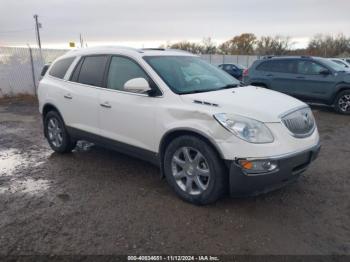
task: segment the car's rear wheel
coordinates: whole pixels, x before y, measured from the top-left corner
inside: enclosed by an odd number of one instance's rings
[[[72,141],[72,140],[67,131],[64,123],[62,119],[59,114],[55,111],[50,111],[45,115],[44,122],[44,129],[45,135],[51,148],[56,152],[61,153],[65,153],[70,152],[74,149],[76,145],[76,141]]]
[[[164,158],[164,163],[165,175],[168,182],[177,194],[183,199],[192,203],[202,205],[212,203],[219,199],[226,192],[226,182],[227,176],[225,168],[221,160],[216,152],[211,146],[201,139],[194,136],[189,136],[185,135],[177,138],[170,143],[166,150]]]
[[[346,90],[341,92],[336,96],[335,103],[334,105],[335,109],[338,113],[345,114],[350,114],[350,90]]]

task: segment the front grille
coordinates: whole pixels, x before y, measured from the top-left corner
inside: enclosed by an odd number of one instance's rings
[[[315,122],[312,112],[310,108],[306,107],[292,112],[287,114],[282,117],[282,122],[292,134],[293,136],[298,137],[306,137],[312,134],[314,130],[316,125]]]

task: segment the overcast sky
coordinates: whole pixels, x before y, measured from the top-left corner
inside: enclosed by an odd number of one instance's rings
[[[35,44],[34,25],[33,14],[38,14],[42,25],[41,34],[43,46],[52,47],[67,47],[69,41],[78,42],[80,32],[90,45],[103,44],[124,44],[139,47],[157,46],[162,43],[184,40],[199,41],[204,37],[211,37],[217,44],[240,33],[249,32],[259,35],[280,35],[291,36],[297,43],[297,47],[305,45],[308,39],[318,33],[331,34],[335,35],[341,32],[350,37],[350,0],[184,0],[109,0],[27,0],[23,1],[9,0],[0,0],[0,45],[16,45]]]

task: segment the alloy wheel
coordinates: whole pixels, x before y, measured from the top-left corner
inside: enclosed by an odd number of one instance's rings
[[[342,112],[346,112],[350,111],[350,94],[345,94],[339,98],[338,102],[339,108]]]
[[[53,146],[57,147],[58,148],[62,145],[63,141],[63,132],[62,127],[59,121],[55,118],[50,118],[48,122],[48,137]]]
[[[210,179],[211,174],[208,163],[204,156],[196,149],[189,147],[180,147],[175,153],[172,158],[172,174],[178,186],[184,191],[191,195],[198,195],[204,192],[208,187]]]

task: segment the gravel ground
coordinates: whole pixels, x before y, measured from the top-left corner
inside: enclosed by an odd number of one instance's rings
[[[36,103],[25,101],[0,102],[0,255],[35,254],[204,254],[350,254],[350,138],[350,116],[342,116],[321,108],[314,108],[321,137],[322,149],[319,158],[296,183],[277,191],[254,198],[238,199],[225,198],[210,206],[198,207],[181,201],[171,190],[164,180],[160,179],[159,170],[148,163],[82,142],[73,154],[61,155],[51,152],[42,134],[42,126]]]

